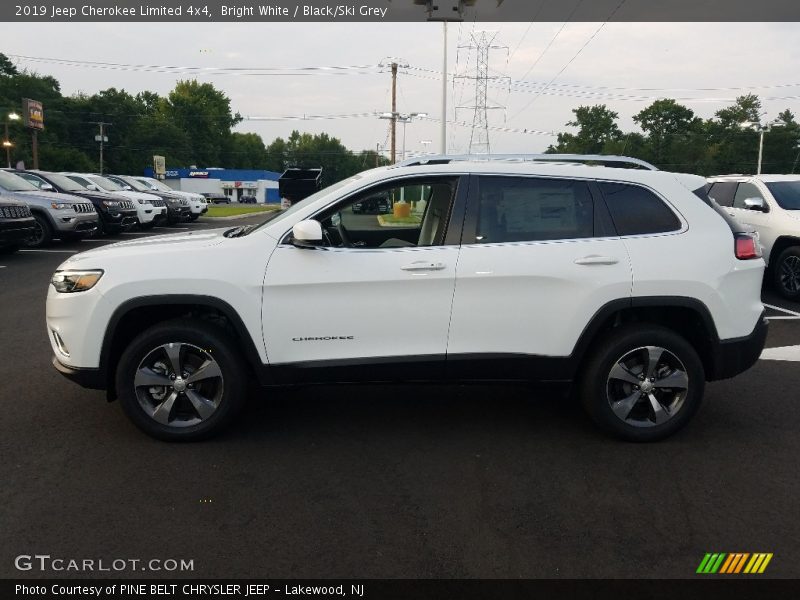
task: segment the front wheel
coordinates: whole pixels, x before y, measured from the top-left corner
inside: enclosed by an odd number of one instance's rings
[[[653,325],[632,324],[610,331],[606,339],[595,345],[582,376],[580,392],[584,406],[591,418],[605,430],[623,439],[640,442],[654,441],[665,438],[685,426],[699,407],[704,393],[705,377],[703,365],[695,349],[682,337],[668,329]]]
[[[800,247],[795,246],[784,249],[779,256],[773,269],[775,285],[779,293],[784,297],[791,300],[796,300],[800,299]]]
[[[53,233],[52,228],[45,217],[37,213],[36,212],[33,216],[35,220],[35,224],[33,232],[29,238],[25,241],[25,245],[29,248],[40,248],[47,245],[52,241]]]
[[[200,320],[180,319],[159,324],[145,331],[130,343],[120,359],[116,375],[116,388],[123,410],[136,426],[153,437],[168,441],[195,441],[216,435],[231,422],[246,400],[247,378],[242,359],[231,336],[216,324]]]

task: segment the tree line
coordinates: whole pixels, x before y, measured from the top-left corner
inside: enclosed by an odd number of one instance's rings
[[[43,102],[46,128],[39,135],[40,168],[52,170],[99,171],[98,121],[108,123],[103,170],[116,173],[138,173],[151,164],[153,155],[164,155],[168,165],[269,170],[279,172],[290,166],[322,167],[326,185],[387,161],[372,150],[357,152],[347,149],[340,140],[325,133],[315,135],[293,131],[287,139],[277,138],[267,145],[259,134],[232,131],[244,118],[231,109],[230,99],[213,85],[192,80],[179,81],[166,96],[147,91],[134,94],[113,87],[93,94],[63,95],[56,78],[19,69],[0,52],[0,120],[12,111],[20,112],[22,98],[31,98]],[[711,119],[700,118],[689,108],[671,99],[656,100],[632,118],[641,131],[623,132],[618,123],[620,115],[603,104],[574,108],[574,118],[565,124],[573,130],[559,133],[555,142],[546,149],[549,153],[618,154],[644,159],[663,169],[708,175],[726,173],[755,173],[758,157],[759,132],[742,124],[764,122],[761,100],[754,94],[739,96],[733,104],[717,111]],[[765,134],[762,170],[767,173],[794,173],[800,166],[800,126],[788,108],[776,116],[776,125]],[[13,165],[19,160],[31,165],[31,137],[20,121],[10,121]]]
[[[759,140],[758,127],[766,125],[761,102],[757,95],[749,94],[737,98],[731,106],[718,110],[711,119],[701,119],[689,108],[671,99],[658,99],[632,117],[642,132],[623,132],[617,123],[619,115],[605,105],[581,106],[573,110],[574,118],[565,124],[578,130],[558,134],[556,143],[548,147],[548,153],[617,154],[643,159],[665,170],[687,172],[705,175],[734,173],[751,174],[757,171]],[[764,135],[762,173],[797,173],[800,156],[800,127],[791,111],[787,108],[768,122],[773,124]]]

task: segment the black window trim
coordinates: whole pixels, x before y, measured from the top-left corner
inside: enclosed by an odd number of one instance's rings
[[[402,173],[397,176],[370,183],[336,199],[302,220],[316,219],[322,214],[337,206],[353,200],[355,196],[368,192],[396,187],[399,180],[415,181],[429,181],[433,179],[444,179],[455,180],[456,189],[451,202],[445,226],[443,243],[435,246],[388,248],[332,248],[321,246],[320,249],[334,251],[356,251],[360,252],[373,251],[394,251],[421,248],[439,248],[460,245],[461,235],[464,224],[464,217],[470,185],[470,175],[466,173],[437,173],[418,173],[414,174]],[[292,225],[280,238],[279,246],[291,246]]]

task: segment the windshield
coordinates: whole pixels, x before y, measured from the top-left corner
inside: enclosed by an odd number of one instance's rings
[[[0,187],[7,191],[13,192],[32,191],[39,191],[39,188],[15,174],[4,171],[0,171]]]
[[[56,173],[47,173],[46,176],[47,180],[56,186],[66,191],[86,191],[86,188],[72,179],[63,175]]]
[[[153,191],[149,187],[132,177],[121,177],[120,179],[135,190],[143,192],[148,192]]]
[[[361,179],[361,175],[356,175],[331,185],[300,201],[295,203],[289,208],[276,216],[269,218],[255,227],[252,231],[259,228],[268,223],[271,225],[280,221],[293,214],[322,197],[338,190],[351,183]]]
[[[770,182],[764,182],[780,207],[786,210],[800,210],[800,180],[796,181]]]
[[[160,191],[170,192],[174,190],[162,182],[154,179],[148,178],[140,178],[136,180],[143,183],[143,184],[151,186]]]
[[[94,175],[88,178],[94,183],[103,189],[107,191],[122,191],[123,188],[107,178],[102,176]]]

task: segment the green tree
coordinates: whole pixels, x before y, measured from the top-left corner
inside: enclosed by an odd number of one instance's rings
[[[623,136],[616,122],[619,115],[602,104],[593,106],[581,106],[573,110],[574,119],[566,123],[567,126],[579,128],[577,134],[563,133],[558,134],[556,145],[548,148],[547,152],[596,154],[603,153],[606,145],[620,140]]]

